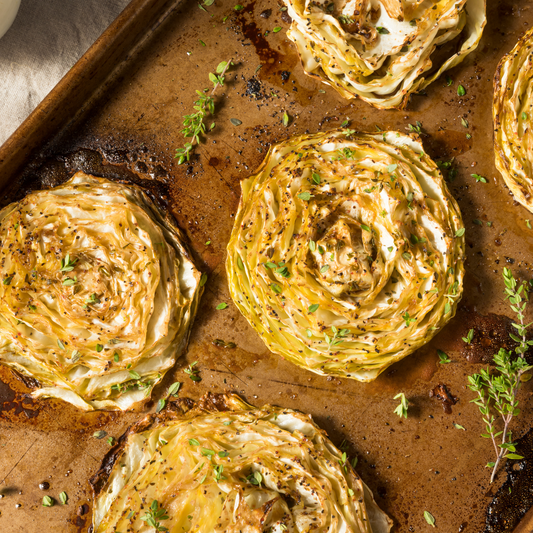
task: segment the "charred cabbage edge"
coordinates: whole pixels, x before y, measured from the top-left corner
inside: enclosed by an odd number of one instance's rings
[[[147,396],[184,349],[202,290],[199,286],[201,274],[195,267],[182,243],[182,234],[138,186],[126,186],[79,172],[58,188],[34,192],[0,210],[0,234],[2,243],[0,275],[10,283],[0,284],[0,362],[37,381],[39,387],[31,393],[34,398],[52,397],[64,399],[82,409],[127,409]]]
[[[533,81],[533,30],[529,30],[518,42],[510,53],[503,57],[497,69],[494,84],[494,97],[493,112],[495,136],[495,158],[496,166],[517,201],[533,213],[533,95],[531,89]]]
[[[358,97],[379,108],[401,108],[406,105],[410,94],[424,89],[444,72],[457,65],[478,46],[486,21],[486,0],[444,0],[436,1],[408,0],[355,0],[347,2],[324,0],[284,0],[292,20],[287,36],[295,43],[305,72],[333,87],[345,98]],[[447,44],[451,46],[447,56],[442,53],[437,57],[438,49]]]
[[[103,464],[107,479],[98,489],[93,516],[94,532],[123,531],[152,532],[141,519],[151,502],[157,501],[170,517],[160,523],[171,531],[194,531],[200,533],[220,533],[246,531],[279,533],[312,531],[334,533],[388,533],[392,523],[376,504],[370,491],[335,447],[309,416],[287,409],[269,406],[254,408],[234,395],[228,395],[222,412],[195,408],[184,415],[166,415],[127,434],[110,470]]]

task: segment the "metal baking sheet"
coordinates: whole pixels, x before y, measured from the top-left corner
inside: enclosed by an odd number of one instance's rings
[[[4,203],[30,189],[59,183],[77,168],[116,178],[141,179],[165,200],[188,237],[198,265],[210,275],[192,334],[189,350],[154,393],[156,400],[174,380],[183,382],[182,395],[198,399],[205,391],[236,391],[252,404],[272,403],[309,412],[339,446],[345,441],[349,455],[359,457],[358,471],[374,493],[379,504],[394,520],[396,533],[431,531],[423,516],[425,509],[434,515],[440,532],[478,533],[484,530],[486,508],[506,476],[502,473],[491,487],[486,462],[492,459],[491,443],[479,437],[483,426],[467,385],[467,376],[479,369],[508,337],[510,311],[503,299],[502,267],[511,266],[516,275],[532,278],[533,234],[524,221],[533,216],[514,202],[493,164],[491,101],[493,75],[498,61],[533,22],[533,7],[529,1],[490,0],[489,21],[479,49],[449,73],[454,83],[436,81],[423,96],[414,96],[406,111],[377,111],[363,102],[342,100],[334,91],[305,76],[285,32],[289,25],[277,2],[261,0],[243,3],[239,12],[229,0],[219,0],[203,10],[193,1],[135,0],[12,137],[0,149],[0,175]],[[375,132],[377,128],[403,131],[420,121],[427,152],[437,159],[455,158],[459,174],[449,187],[461,206],[467,232],[467,270],[465,292],[456,317],[431,343],[395,365],[371,384],[318,376],[291,365],[269,351],[230,301],[224,267],[225,251],[240,196],[240,181],[258,166],[271,144],[290,135],[338,127],[347,118],[351,128]],[[110,445],[91,436],[99,428],[116,437],[154,405],[152,401],[131,413],[84,413],[58,400],[34,402],[28,396],[29,388],[9,370],[0,366],[0,529],[1,533],[85,532],[90,524],[91,495],[88,482]],[[208,75],[220,61],[234,61],[225,89],[217,93],[215,128],[189,165],[178,166],[172,154],[182,143],[182,116],[191,112],[196,90],[209,87]],[[531,381],[521,392],[522,413],[514,424],[514,437],[522,436],[531,426],[533,403]],[[444,383],[459,402],[448,410],[429,391]],[[403,390],[411,403],[408,420],[394,416],[394,395]],[[40,504],[45,493],[56,499],[63,490],[69,495],[68,504],[45,508]],[[194,384],[182,370],[196,360],[203,381]],[[515,533],[533,532],[531,511]],[[437,349],[444,350],[454,362],[440,366]],[[238,344],[233,350],[213,345],[214,338]],[[476,332],[471,347],[461,340],[471,327]],[[488,184],[476,183],[472,172],[488,177]],[[284,111],[292,118],[288,128],[281,123]],[[464,97],[456,95],[459,82],[467,89]],[[214,309],[220,301],[230,304],[223,312]],[[43,492],[38,484],[47,481],[51,487]]]

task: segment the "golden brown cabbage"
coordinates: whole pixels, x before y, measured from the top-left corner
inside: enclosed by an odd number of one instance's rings
[[[388,533],[392,523],[375,503],[372,494],[343,455],[308,416],[292,410],[269,406],[254,408],[235,395],[208,395],[192,408],[190,401],[184,400],[158,415],[150,415],[126,433],[117,447],[108,454],[99,472],[91,481],[95,494],[93,513],[94,533],[105,533],[134,531],[138,533],[158,531],[209,533],[295,533],[312,531],[318,533]]]
[[[321,374],[332,374],[368,382],[387,367],[429,341],[453,316],[461,294],[464,271],[464,229],[458,205],[450,194],[436,164],[425,154],[419,136],[393,132],[369,134],[338,130],[330,132],[294,137],[272,147],[256,174],[242,182],[242,196],[228,248],[227,268],[230,291],[234,302],[272,351],[302,367]]]
[[[185,347],[200,295],[200,273],[195,267],[182,243],[181,233],[139,187],[123,185],[79,172],[63,185],[53,189],[34,192],[0,211],[0,234],[2,242],[0,273],[3,282],[0,286],[0,362],[36,379],[41,386],[31,394],[35,397],[58,397],[83,409],[127,409],[150,394],[153,387],[174,363]]]
[[[284,0],[293,21],[287,35],[295,44],[306,73],[335,88],[345,99],[358,97],[379,108],[400,108],[406,105],[410,94],[425,88],[445,71],[458,64],[477,47],[486,23],[486,0]],[[448,51],[440,50],[445,44],[452,45]]]
[[[494,85],[495,89],[493,110],[495,135],[495,150],[496,166],[501,173],[507,185],[512,192],[516,200],[533,213],[533,46],[533,30],[529,30],[509,54],[503,57],[496,72]]]

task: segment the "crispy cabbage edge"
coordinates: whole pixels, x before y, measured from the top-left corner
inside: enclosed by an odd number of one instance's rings
[[[343,3],[320,0],[284,0],[293,21],[286,35],[295,43],[305,72],[337,90],[344,97],[349,99],[358,97],[380,109],[404,108],[407,104],[410,94],[424,89],[444,72],[459,64],[466,56],[477,48],[486,24],[486,0],[445,0],[425,2],[402,0],[403,9],[398,9],[399,2],[383,0],[352,0]],[[437,49],[444,44],[461,41],[460,49],[448,58],[437,59]],[[378,33],[384,27],[387,33]]]
[[[271,350],[299,366],[320,374],[347,377],[361,381],[371,381],[390,365],[424,345],[454,316],[463,288],[465,247],[463,223],[457,203],[451,195],[437,166],[425,153],[419,136],[391,132],[371,134],[338,130],[294,137],[272,147],[257,172],[242,182],[242,194],[227,252],[226,266],[231,296],[241,312]],[[342,153],[354,158],[343,159]],[[316,185],[314,173],[321,182]]]
[[[155,205],[142,189],[134,185],[127,186],[78,172],[66,183],[53,189],[34,192],[0,210],[0,233],[3,245],[0,269],[3,282],[0,286],[0,362],[37,381],[37,389],[31,393],[34,398],[53,397],[62,399],[82,409],[126,410],[147,397],[185,348],[202,291],[200,284],[201,273],[196,269],[184,244],[181,232]],[[72,265],[61,271],[61,266],[68,253]]]
[[[187,399],[180,399],[158,415],[149,415],[127,431],[105,458],[99,471],[90,481],[94,492],[93,523],[94,533],[133,530],[140,532],[151,530],[142,519],[154,499],[170,518],[160,522],[171,532],[187,530],[202,533],[270,532],[274,533],[308,531],[310,526],[317,532],[389,533],[393,523],[376,504],[370,491],[348,462],[344,463],[341,453],[309,416],[292,410],[267,405],[260,408],[253,407],[234,394],[216,394],[208,393],[197,403]],[[252,484],[248,478],[256,472],[261,473],[261,484]],[[289,508],[284,496],[294,504]]]
[[[533,99],[531,88],[533,81],[533,30],[529,30],[518,42],[510,53],[504,56],[500,62],[495,74],[493,112],[494,125],[495,159],[496,166],[517,201],[533,213]]]

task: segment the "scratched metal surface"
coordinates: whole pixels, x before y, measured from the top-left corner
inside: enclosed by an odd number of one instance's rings
[[[481,423],[466,386],[467,378],[508,337],[510,312],[502,297],[502,266],[511,265],[515,273],[531,278],[533,234],[524,223],[532,215],[514,202],[493,164],[491,102],[493,73],[500,58],[533,23],[533,8],[530,1],[490,1],[488,25],[478,51],[449,73],[455,82],[450,86],[439,80],[427,89],[427,96],[415,96],[406,111],[378,111],[361,102],[347,102],[331,90],[304,75],[294,50],[285,36],[288,24],[273,1],[255,0],[236,13],[230,0],[217,0],[206,12],[190,1],[167,18],[137,52],[127,58],[128,65],[83,116],[26,161],[25,168],[1,179],[28,188],[40,186],[39,176],[45,175],[45,184],[59,183],[74,166],[113,175],[118,168],[166,185],[171,211],[187,234],[199,267],[210,274],[187,353],[155,392],[156,400],[174,380],[183,381],[182,395],[198,399],[205,391],[236,391],[253,404],[273,403],[311,413],[338,446],[346,439],[349,454],[359,456],[358,470],[382,506],[394,520],[396,533],[431,531],[423,516],[424,509],[434,514],[439,531],[473,533],[483,531],[485,510],[503,476],[491,488],[484,464],[493,457],[490,443],[480,438]],[[428,345],[389,369],[372,384],[322,377],[301,370],[269,352],[231,302],[224,271],[225,250],[240,196],[239,182],[257,167],[272,142],[307,131],[313,132],[338,126],[347,118],[354,130],[406,129],[410,123],[422,122],[427,152],[439,159],[457,158],[458,176],[449,187],[461,206],[467,232],[467,271],[464,296],[455,319]],[[59,401],[33,402],[27,395],[29,389],[6,368],[0,367],[0,510],[1,533],[84,532],[90,524],[91,495],[87,480],[96,470],[109,445],[90,436],[98,428],[117,438],[125,428],[153,407],[152,401],[132,413],[83,413]],[[217,96],[216,126],[191,165],[178,166],[172,156],[183,140],[180,134],[182,116],[191,111],[196,90],[209,86],[207,75],[220,61],[232,59],[235,63],[224,91]],[[514,428],[517,437],[530,427],[533,407],[532,388],[528,383],[521,396],[523,411]],[[448,413],[430,391],[443,383],[459,401]],[[404,391],[411,404],[407,421],[393,415],[395,393]],[[68,504],[45,508],[40,504],[45,493],[57,499],[61,491],[68,492]],[[182,370],[196,360],[203,381],[194,384]],[[59,158],[81,149],[95,150],[104,156],[104,169],[88,151],[65,159]],[[226,349],[212,345],[215,338],[236,342],[238,348]],[[436,348],[448,353],[453,363],[440,366]],[[474,342],[466,348],[461,339],[471,327],[475,330]],[[488,184],[474,183],[473,172],[487,177]],[[532,521],[524,521],[519,532],[533,532]],[[284,111],[292,117],[288,128],[281,125]],[[459,82],[467,89],[464,98],[456,95]],[[42,492],[37,485],[48,480],[51,489]],[[221,301],[230,304],[223,312],[214,309]],[[267,9],[273,9],[268,19],[259,15]],[[229,122],[232,117],[243,122],[238,127]],[[461,124],[461,117],[469,122],[468,130]],[[272,33],[276,25],[284,30]]]

